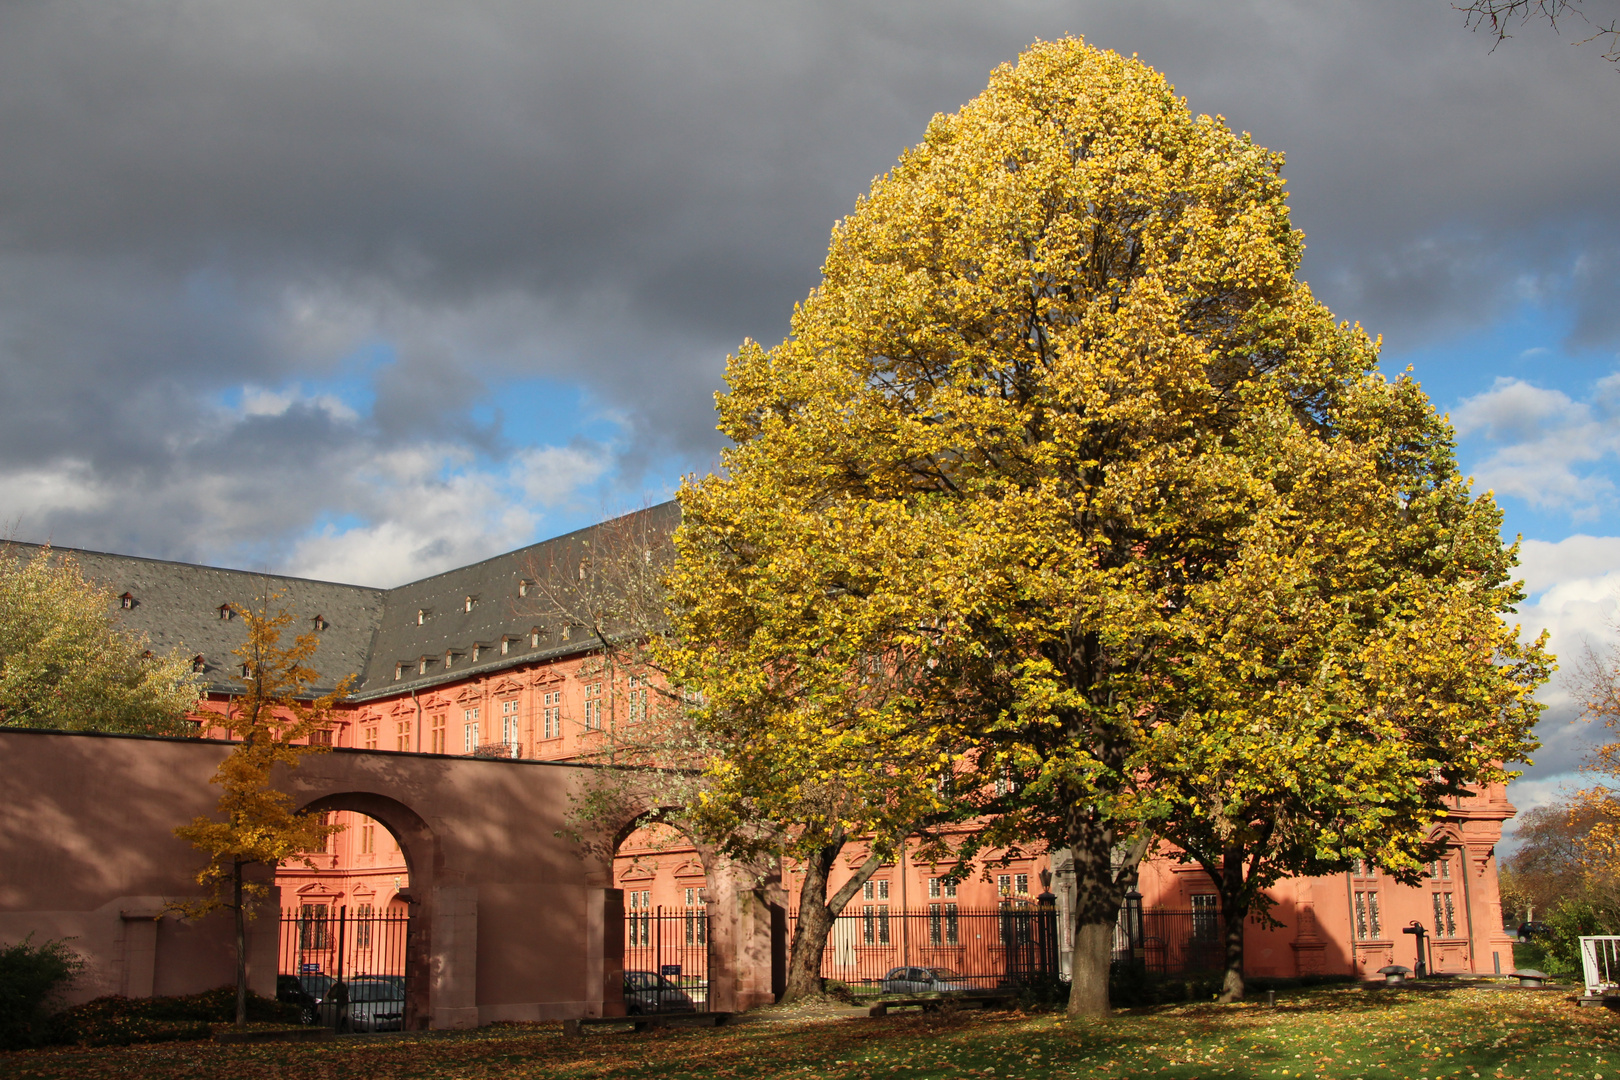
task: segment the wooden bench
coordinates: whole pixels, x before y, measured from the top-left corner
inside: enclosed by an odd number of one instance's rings
[[[994,1005],[1007,1006],[1018,999],[1017,993],[995,993],[956,996],[942,995],[927,997],[889,998],[882,999],[870,1006],[868,1013],[869,1017],[884,1017],[891,1008],[918,1007],[926,1011],[937,1008],[948,1001],[959,1006],[968,1003],[977,1003],[981,1009]]]
[[[728,1012],[709,1012],[705,1013],[677,1013],[608,1017],[591,1017],[563,1020],[564,1036],[575,1037],[583,1036],[588,1028],[631,1025],[637,1032],[674,1025],[681,1026],[719,1026],[728,1023],[733,1014]]]

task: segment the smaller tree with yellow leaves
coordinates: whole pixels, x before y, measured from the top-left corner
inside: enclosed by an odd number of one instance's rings
[[[221,723],[238,743],[211,780],[222,788],[218,809],[223,821],[201,816],[174,831],[208,856],[196,879],[207,891],[198,899],[173,905],[185,916],[196,919],[224,907],[234,915],[236,960],[236,1025],[246,1023],[246,924],[255,903],[268,897],[268,887],[247,877],[248,868],[298,858],[313,866],[306,853],[324,849],[327,838],[342,827],[328,824],[324,814],[296,811],[292,796],[271,786],[271,773],[278,763],[294,769],[303,755],[329,749],[312,738],[331,724],[337,704],[345,697],[354,676],[346,676],[333,690],[315,697],[310,689],[320,675],[309,664],[320,642],[315,634],[300,634],[285,648],[280,638],[294,616],[285,610],[269,611],[274,595],[261,607],[237,606],[247,630],[247,641],[235,652],[244,665],[246,691],[233,701]]]

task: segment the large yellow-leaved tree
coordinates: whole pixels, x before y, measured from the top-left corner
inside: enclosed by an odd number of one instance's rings
[[[330,747],[314,737],[329,727],[353,677],[347,677],[326,694],[314,695],[310,689],[321,677],[309,664],[318,648],[317,634],[298,634],[290,646],[280,641],[293,616],[286,610],[270,611],[273,597],[263,604],[234,606],[246,627],[247,639],[235,652],[243,663],[245,692],[231,699],[229,711],[216,721],[238,742],[219,767],[212,782],[221,787],[217,818],[199,817],[174,832],[208,857],[196,880],[207,891],[201,898],[175,905],[186,917],[199,918],[223,907],[233,914],[237,968],[236,1025],[245,1024],[247,999],[246,926],[257,903],[268,897],[268,887],[246,874],[254,866],[273,868],[282,861],[301,857],[311,866],[307,853],[325,849],[327,838],[341,827],[328,823],[326,814],[297,811],[292,796],[272,786],[272,772],[277,764],[293,769],[304,754],[324,752]]]
[[[120,628],[114,618],[115,601],[111,589],[86,579],[73,556],[43,548],[26,557],[19,548],[0,545],[0,725],[161,735],[195,735],[198,727],[188,719],[200,694],[189,660],[176,652],[154,656],[143,637]]]
[[[1253,754],[1286,787],[1295,703],[1342,726],[1333,737],[1362,749],[1415,732],[1389,780],[1373,767],[1349,772],[1335,797],[1341,802],[1400,794],[1408,832],[1427,823],[1467,781],[1494,776],[1479,758],[1526,751],[1524,698],[1545,665],[1537,652],[1523,659],[1494,619],[1514,599],[1489,500],[1470,500],[1450,458],[1449,435],[1412,383],[1377,376],[1375,343],[1334,318],[1295,276],[1304,244],[1289,222],[1279,156],[1186,107],[1162,76],[1138,62],[1068,39],[1034,46],[956,114],[944,115],[834,230],[820,285],[794,313],[791,337],[770,351],[749,342],[730,360],[720,410],[725,472],[684,487],[673,592],[681,679],[707,696],[713,724],[729,726],[711,797],[802,830],[797,804],[773,794],[867,755],[851,825],[879,833],[916,811],[983,814],[982,845],[1041,841],[1071,852],[1077,878],[1071,1011],[1104,1014],[1114,925],[1122,896],[1165,823],[1200,806],[1219,832],[1242,799],[1230,766]],[[880,711],[837,691],[870,656],[904,686]],[[1453,679],[1478,685],[1434,712],[1393,708],[1382,695]],[[1308,848],[1323,866],[1384,844],[1374,826]],[[1335,825],[1322,805],[1286,829],[1303,838]],[[1335,690],[1297,689],[1308,659]],[[1385,632],[1419,641],[1410,655],[1377,645]],[[1293,839],[1265,856],[1281,867],[1305,848]],[[1251,799],[1239,822],[1247,830],[1271,810]],[[1276,610],[1223,637],[1225,621]],[[948,770],[967,782],[926,784]]]

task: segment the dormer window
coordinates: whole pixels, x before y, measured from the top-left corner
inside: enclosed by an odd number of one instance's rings
[[[429,663],[431,662],[431,658],[423,656],[425,657],[420,658],[418,666],[418,675],[424,675],[427,673]]]
[[[205,670],[205,660],[203,655],[199,654],[194,657],[192,661],[192,673],[203,673]]]
[[[526,578],[519,581],[518,594],[521,597],[528,597],[531,591],[534,587],[534,583]]]
[[[125,610],[132,610],[135,605],[135,599],[132,593],[126,592],[119,597],[120,603],[120,607]]]
[[[218,617],[223,620],[229,620],[233,618],[235,613],[234,609],[230,603],[224,603],[219,606],[218,610]]]
[[[509,653],[511,640],[509,636],[503,635],[500,640],[500,655],[506,655]]]
[[[429,613],[428,609],[418,609],[416,616],[416,624],[420,626],[425,624],[425,621]]]
[[[323,632],[329,625],[322,615],[318,615],[313,618],[312,623],[313,629],[317,632]]]
[[[478,597],[469,595],[464,598],[464,612],[471,612],[478,601]]]
[[[404,662],[396,662],[394,673],[394,680],[397,681],[401,679],[406,665]]]
[[[450,668],[456,655],[453,651],[447,650],[444,656],[444,665],[446,669]]]
[[[475,643],[472,650],[472,659],[474,663],[479,662],[482,653],[485,647],[480,644]]]
[[[240,666],[240,674],[241,678],[246,680],[252,678],[251,667],[251,663],[242,663]]]
[[[538,628],[533,628],[530,632],[530,648],[538,648],[542,635],[542,631]]]

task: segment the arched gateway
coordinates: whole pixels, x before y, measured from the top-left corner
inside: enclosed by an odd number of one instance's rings
[[[353,810],[378,820],[399,839],[410,871],[409,1021],[416,1027],[466,1027],[486,1023],[620,1014],[623,1008],[624,904],[612,883],[611,844],[578,846],[568,840],[570,799],[581,790],[590,767],[549,762],[340,749],[306,758],[277,782],[307,809]],[[200,855],[173,835],[173,827],[213,812],[218,790],[208,782],[231,745],[207,740],[144,738],[100,734],[0,730],[0,801],[9,825],[0,832],[0,942],[69,936],[91,964],[74,997],[167,995],[200,991],[232,981],[229,919],[223,913],[192,923],[165,912],[166,902],[195,894]],[[711,875],[709,977],[714,1008],[735,1010],[771,1000],[773,911],[781,903],[770,876],[717,862]],[[261,994],[274,993],[277,922],[273,909],[250,925],[250,985]]]

